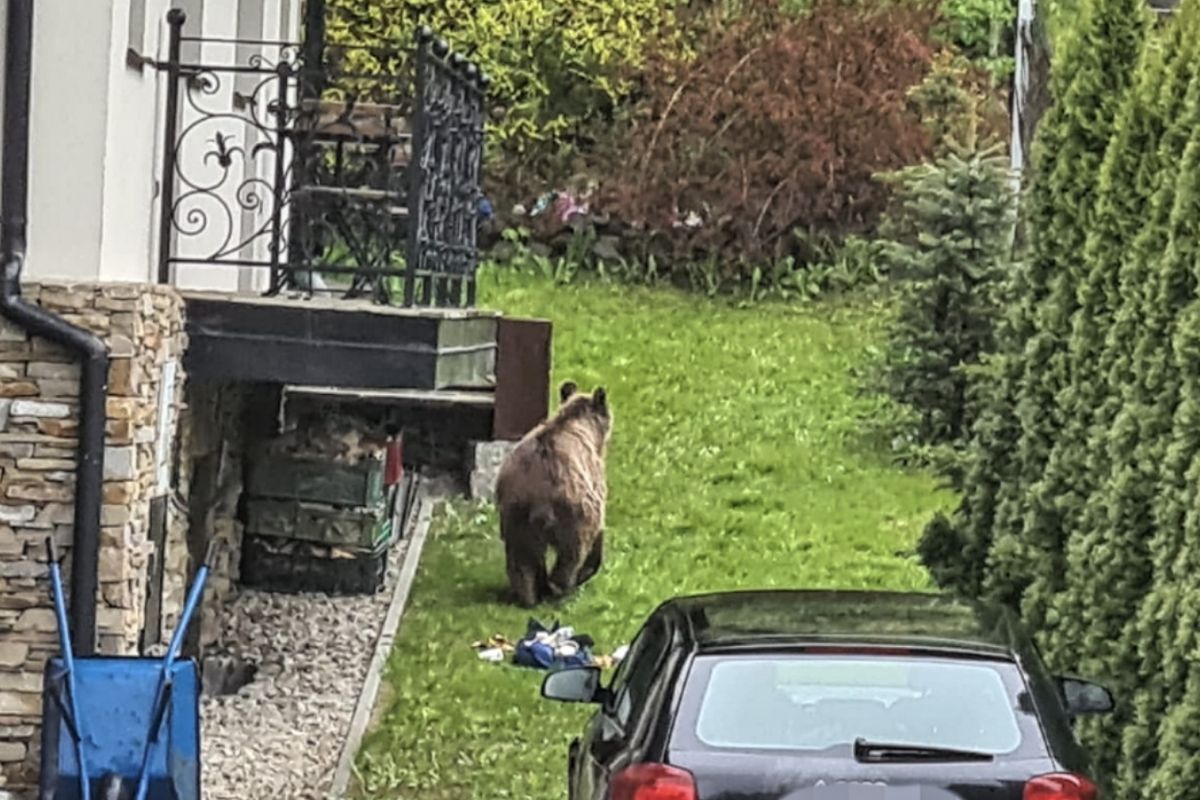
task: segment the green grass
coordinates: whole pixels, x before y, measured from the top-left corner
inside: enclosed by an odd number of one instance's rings
[[[601,573],[572,599],[534,613],[547,622],[557,618],[596,638],[601,653],[627,642],[651,608],[672,594],[739,588],[786,587],[927,589],[929,580],[911,551],[929,514],[951,501],[929,476],[903,472],[869,449],[860,428],[863,414],[885,413],[883,404],[859,394],[853,374],[880,339],[883,309],[871,301],[743,308],[668,291],[597,284],[556,286],[536,277],[490,273],[480,289],[484,304],[514,314],[547,317],[554,321],[554,384],[573,378],[588,392],[598,383],[608,387],[616,418],[609,463],[610,494],[606,563]],[[529,614],[498,602],[506,576],[493,510],[459,503],[436,520],[389,667],[387,704],[358,761],[363,796],[434,799],[514,798],[537,800],[565,797],[566,745],[590,711],[539,700],[541,673],[478,661],[469,644],[492,633],[522,634]]]

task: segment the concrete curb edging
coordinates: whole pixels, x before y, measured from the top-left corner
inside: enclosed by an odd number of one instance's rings
[[[330,794],[330,798],[343,798],[349,787],[354,761],[371,720],[382,679],[382,672],[393,647],[397,631],[410,594],[430,526],[435,500],[427,495],[417,497],[418,508],[412,534],[402,559],[400,572],[393,593],[351,721],[348,733],[335,771]]]

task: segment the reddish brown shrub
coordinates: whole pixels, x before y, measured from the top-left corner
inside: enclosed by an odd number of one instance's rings
[[[932,31],[937,19],[936,7],[919,3],[848,4],[840,0],[816,0],[804,14],[780,10],[778,0],[748,0],[741,13],[699,36],[695,57],[687,60],[651,55],[640,76],[644,94],[601,187],[606,212],[645,228],[651,239],[664,242],[675,263],[716,256],[731,269],[794,253],[797,231],[843,234],[871,227],[886,202],[886,188],[871,176],[920,161],[930,152],[929,138],[905,94],[925,77],[935,50]]]

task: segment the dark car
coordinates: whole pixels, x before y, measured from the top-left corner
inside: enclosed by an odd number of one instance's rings
[[[569,751],[569,797],[576,800],[1094,800],[1099,796],[1089,762],[1071,728],[1076,715],[1110,712],[1114,703],[1108,691],[1094,683],[1049,675],[1029,637],[1008,611],[930,594],[783,591],[725,593],[668,600],[650,615],[607,688],[594,667],[549,674],[541,690],[546,698],[601,706]]]

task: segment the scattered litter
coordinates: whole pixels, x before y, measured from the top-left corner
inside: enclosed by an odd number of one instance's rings
[[[590,649],[595,645],[591,637],[576,633],[572,627],[559,625],[558,620],[549,628],[531,618],[525,635],[516,646],[513,658],[514,664],[538,669],[553,670],[590,665],[592,660]]]
[[[554,204],[554,213],[558,222],[565,223],[577,216],[584,216],[589,213],[590,205],[586,197],[578,198],[571,194],[566,192],[557,194]]]
[[[474,642],[472,646],[477,652],[479,659],[494,663],[500,663],[504,661],[506,654],[514,651],[515,647],[507,638],[500,634],[494,634],[486,640]]]
[[[550,211],[557,222],[565,224],[569,222],[574,218],[588,215],[590,211],[590,201],[594,188],[590,186],[583,194],[577,194],[570,191],[558,190],[548,192],[538,197],[528,215],[532,217],[539,217]],[[523,206],[519,208],[522,214],[525,210]]]
[[[608,670],[614,668],[618,662],[610,655],[593,655],[591,665],[597,667],[603,670]]]
[[[539,197],[535,202],[529,213],[530,216],[535,217],[540,216],[548,210],[555,201],[557,193],[553,192],[548,192]]]
[[[670,223],[672,228],[683,228],[698,229],[704,225],[703,219],[700,214],[693,210],[688,212],[681,220],[677,209],[670,217]]]
[[[495,634],[484,640],[473,642],[472,646],[480,660],[492,663],[503,663],[507,654],[512,653],[512,663],[521,666],[544,670],[557,670],[576,667],[595,666],[605,670],[615,668],[628,654],[628,645],[621,646],[611,655],[593,654],[594,640],[590,636],[579,634],[570,626],[561,626],[557,621],[548,627],[534,619],[530,619],[525,636],[515,645],[502,634]]]

